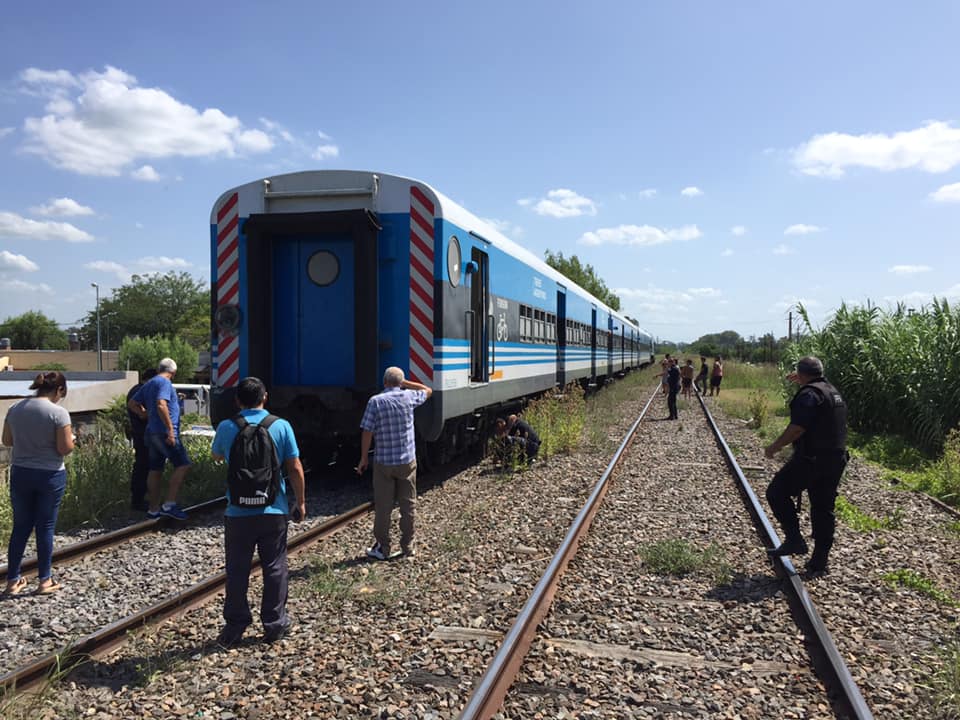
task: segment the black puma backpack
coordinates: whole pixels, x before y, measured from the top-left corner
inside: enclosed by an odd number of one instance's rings
[[[275,444],[269,432],[269,428],[278,418],[270,414],[258,424],[250,424],[240,413],[231,419],[238,427],[239,431],[231,447],[228,462],[227,482],[231,504],[241,507],[251,508],[266,507],[274,503],[279,489],[281,474],[280,460]]]

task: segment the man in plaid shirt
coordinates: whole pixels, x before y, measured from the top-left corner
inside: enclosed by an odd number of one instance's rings
[[[384,391],[370,398],[360,424],[362,430],[361,453],[356,470],[360,475],[366,470],[372,439],[376,439],[373,470],[373,480],[375,513],[374,530],[375,543],[367,552],[368,556],[381,560],[390,558],[390,519],[395,500],[399,502],[400,514],[401,547],[404,555],[412,556],[416,497],[416,454],[414,424],[414,409],[425,402],[432,393],[432,389],[422,384],[404,379],[404,372],[399,367],[389,367],[384,374]]]

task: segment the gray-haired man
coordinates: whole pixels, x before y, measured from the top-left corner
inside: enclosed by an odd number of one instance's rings
[[[375,515],[374,528],[375,544],[367,550],[367,555],[380,561],[390,557],[390,519],[395,500],[399,502],[400,514],[401,547],[404,554],[413,555],[414,522],[416,498],[416,453],[414,423],[414,410],[431,396],[432,389],[422,384],[404,379],[404,372],[399,367],[390,367],[385,372],[383,380],[385,390],[369,399],[360,424],[362,431],[360,458],[356,470],[361,475],[368,465],[368,456],[372,441],[376,439],[373,472],[373,480]]]

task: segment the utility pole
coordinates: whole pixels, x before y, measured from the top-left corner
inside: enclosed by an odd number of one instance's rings
[[[102,363],[101,323],[100,314],[99,285],[96,283],[91,283],[91,286],[95,288],[96,292],[96,309],[97,331],[97,342],[98,364],[98,371],[102,372],[103,368]]]
[[[788,341],[792,341],[792,311],[789,312],[788,321]]]

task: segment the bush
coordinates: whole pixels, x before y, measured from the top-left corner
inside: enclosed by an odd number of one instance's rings
[[[118,357],[119,367],[137,371],[141,375],[148,369],[155,368],[161,358],[170,357],[176,361],[178,368],[178,376],[188,381],[193,375],[198,362],[198,352],[185,341],[179,338],[170,338],[159,335],[145,338],[125,337],[120,346]]]
[[[585,422],[585,406],[583,389],[576,383],[570,383],[559,393],[548,394],[530,403],[524,413],[524,418],[538,434],[541,440],[540,455],[544,457],[560,453],[570,453],[576,450],[580,442]]]

